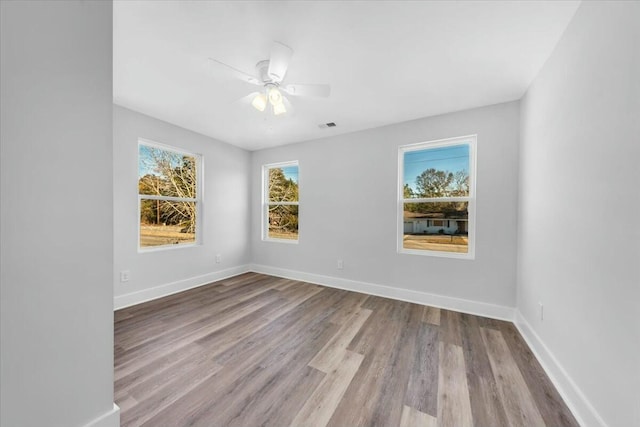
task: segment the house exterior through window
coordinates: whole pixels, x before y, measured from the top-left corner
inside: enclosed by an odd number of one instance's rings
[[[398,231],[398,252],[402,253],[472,259],[474,258],[475,238],[475,174],[476,135],[402,146],[399,148]]]

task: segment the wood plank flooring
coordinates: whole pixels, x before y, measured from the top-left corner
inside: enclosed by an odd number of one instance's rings
[[[512,323],[253,273],[249,273],[115,312],[115,400],[121,408],[121,426],[427,426],[579,426]]]

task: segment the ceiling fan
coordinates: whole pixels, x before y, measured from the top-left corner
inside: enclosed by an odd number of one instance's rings
[[[326,84],[287,84],[283,83],[293,51],[290,47],[278,42],[273,42],[269,59],[260,61],[256,65],[256,75],[251,75],[215,59],[209,58],[215,72],[221,66],[232,73],[234,77],[251,84],[263,87],[260,91],[253,92],[240,100],[244,102],[250,102],[255,109],[262,112],[269,106],[274,115],[278,116],[291,110],[291,105],[285,94],[293,96],[326,97],[330,96],[330,86]]]

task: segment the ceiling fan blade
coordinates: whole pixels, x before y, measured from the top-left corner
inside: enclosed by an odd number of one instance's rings
[[[252,84],[261,86],[262,84],[257,77],[251,75],[222,62],[212,58],[209,58],[209,63],[213,73],[225,72],[224,73],[232,76],[232,77]]]
[[[293,54],[293,50],[289,47],[279,42],[274,42],[271,51],[268,73],[269,77],[275,82],[281,82],[285,77],[290,60]]]
[[[323,97],[327,97],[330,95],[331,89],[330,85],[326,84],[290,84],[281,88],[290,95],[297,96]]]
[[[286,96],[283,96],[283,102],[285,106],[287,113],[288,116],[290,117],[295,115],[295,109],[289,100]]]

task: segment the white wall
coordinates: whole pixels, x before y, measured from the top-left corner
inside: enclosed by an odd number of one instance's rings
[[[249,201],[250,152],[119,106],[114,106],[113,131],[115,226],[114,234],[115,258],[113,277],[117,308],[205,283],[244,271],[244,265],[249,263]],[[138,195],[137,191],[138,163],[138,137],[169,145],[202,155],[204,165],[203,202],[202,217],[199,223],[203,228],[201,245],[149,252],[138,252]],[[120,283],[120,270],[131,270],[130,282]],[[216,264],[215,255],[221,254],[222,262]]]
[[[112,2],[2,2],[1,6],[1,56],[0,60],[1,110],[1,255],[0,259],[1,307],[1,355],[0,424],[7,427],[80,426],[100,419],[101,425],[119,425],[118,414],[113,405],[113,303],[112,270],[113,261],[112,136]]]
[[[520,159],[518,306],[526,331],[551,368],[560,374],[563,367],[568,378],[559,377],[567,395],[582,415],[586,425],[640,426],[640,269],[640,201],[639,192],[640,126],[640,3],[583,2],[560,42],[522,102],[522,141]],[[539,319],[538,302],[544,303],[544,322]]]
[[[519,103],[513,102],[392,125],[365,131],[253,152],[252,161],[252,262],[259,265],[375,284],[508,307],[515,307],[517,174],[519,128]],[[398,147],[402,145],[470,134],[478,134],[477,215],[476,260],[465,260],[400,254],[396,252],[398,165]],[[261,221],[261,165],[290,160],[299,160],[300,210],[300,237],[297,245],[261,241]],[[338,257],[344,260],[344,270],[336,269]]]

